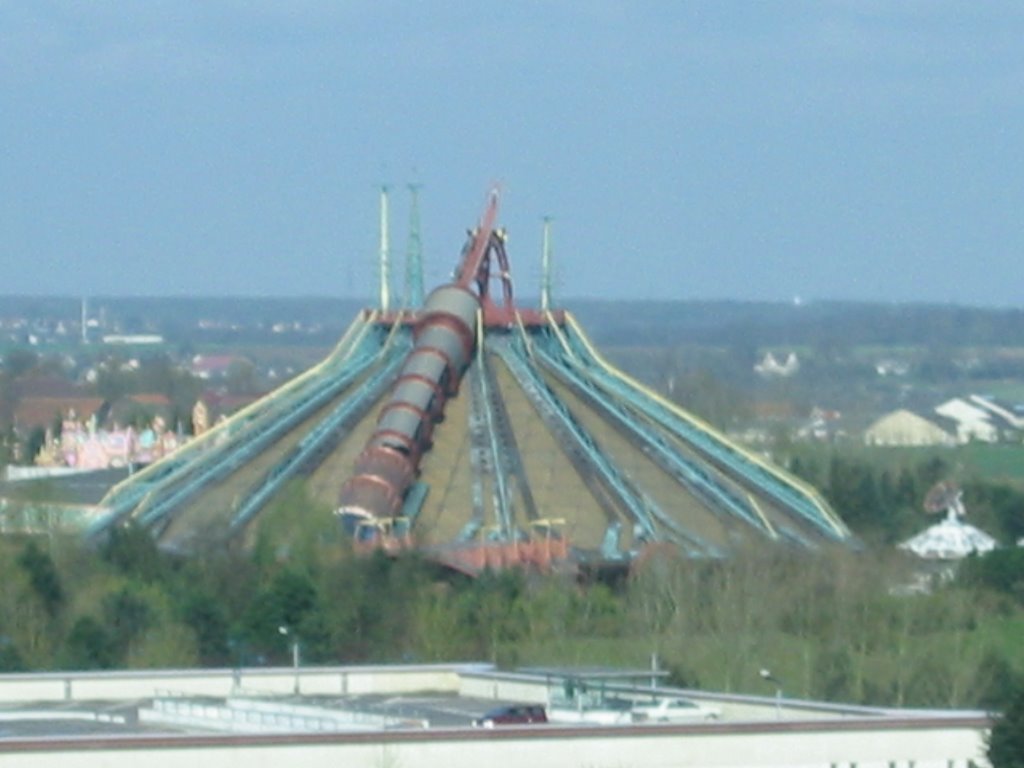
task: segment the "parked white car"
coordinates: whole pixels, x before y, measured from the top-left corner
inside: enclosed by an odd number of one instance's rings
[[[548,708],[548,721],[559,723],[573,723],[603,725],[624,725],[634,722],[630,703],[627,699],[603,698],[598,700],[554,703]]]
[[[676,697],[664,697],[650,704],[635,704],[632,708],[632,717],[634,722],[697,722],[717,720],[721,717],[721,710],[716,707],[698,703],[688,699]]]

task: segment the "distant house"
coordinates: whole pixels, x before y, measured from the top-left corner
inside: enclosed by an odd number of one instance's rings
[[[761,421],[781,421],[790,420],[796,417],[796,411],[793,403],[783,400],[759,400],[754,402],[752,406],[754,416]]]
[[[18,401],[13,414],[13,423],[18,432],[27,433],[36,428],[48,429],[69,415],[86,422],[91,420],[102,421],[106,414],[106,404],[103,398],[92,396],[76,395],[78,396],[23,396]]]
[[[993,443],[999,440],[999,431],[996,425],[991,420],[989,412],[960,398],[954,398],[941,404],[934,409],[936,413],[954,421],[956,425],[956,437],[958,442],[963,443],[974,441]]]
[[[91,393],[62,376],[30,376],[19,379],[14,383],[13,390],[18,398],[38,397],[57,398],[72,398],[84,396]]]
[[[111,402],[105,426],[119,427],[134,424],[138,426],[140,422],[150,423],[154,418],[159,417],[166,423],[170,425],[172,413],[172,405],[168,397],[161,393],[140,393],[131,395],[126,395]]]
[[[822,408],[816,406],[812,410],[807,420],[796,429],[797,438],[814,440],[831,441],[843,435],[842,420],[842,415],[838,410]]]
[[[151,406],[159,408],[166,408],[170,406],[170,399],[164,393],[139,393],[128,396],[130,400],[141,405]]]
[[[26,432],[36,428],[50,428],[69,418],[84,424],[92,422],[96,428],[124,426],[142,411],[148,421],[157,414],[166,420],[170,416],[171,405],[168,397],[159,393],[144,393],[124,396],[113,401],[108,401],[98,396],[82,394],[81,389],[64,390],[72,394],[27,394],[20,397],[14,410],[13,419],[15,428],[20,432]],[[58,392],[54,388],[41,387],[41,392]]]
[[[59,436],[47,428],[45,443],[32,461],[37,467],[70,468],[86,471],[125,467],[135,464],[147,464],[174,451],[182,440],[176,433],[167,429],[164,419],[159,416],[154,417],[151,423],[140,428],[115,426],[110,429],[98,427],[96,417],[83,421],[77,418],[73,412],[69,412],[63,419]]]
[[[1024,420],[1016,414],[1011,406],[999,403],[992,398],[979,395],[971,395],[966,398],[954,398],[934,408],[937,413],[956,422],[956,433],[958,441],[962,443],[973,441],[992,443],[1016,438],[1024,426]]]
[[[906,376],[910,370],[910,364],[906,361],[891,359],[884,359],[876,361],[875,365],[876,373],[881,377],[899,377]]]
[[[928,560],[960,560],[974,553],[983,553],[991,551],[997,547],[996,540],[980,529],[964,522],[965,510],[962,500],[962,493],[957,488],[955,495],[947,497],[946,519],[898,545],[902,549]]]
[[[767,352],[761,361],[754,365],[754,371],[764,378],[782,377],[783,378],[792,376],[800,369],[799,361],[795,353],[790,352],[782,363],[776,358],[771,352]]]
[[[156,345],[164,343],[164,339],[161,335],[155,334],[107,334],[102,337],[102,343],[110,345]]]
[[[986,395],[971,394],[968,398],[970,402],[984,409],[990,414],[993,421],[1000,429],[1002,439],[1012,439],[1019,438],[1024,429],[1024,408],[1000,401],[993,397]]]
[[[13,414],[14,427],[23,438],[40,428],[46,434],[38,454],[18,458],[42,468],[70,468],[92,470],[148,463],[174,450],[180,438],[168,427],[171,404],[167,397],[160,393],[127,395],[112,401],[83,393],[82,389],[66,381],[39,379],[19,383],[19,396]]]
[[[244,363],[248,362],[245,358],[233,355],[195,355],[191,361],[190,371],[194,377],[206,380],[218,380],[226,378],[232,366],[238,363]]]
[[[873,446],[950,446],[956,444],[956,438],[936,423],[906,409],[900,409],[884,416],[873,423],[864,433],[864,443]]]

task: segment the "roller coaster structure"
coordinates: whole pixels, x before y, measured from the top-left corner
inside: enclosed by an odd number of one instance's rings
[[[463,249],[452,281],[431,291],[421,307],[361,312],[332,353],[321,363],[175,453],[114,487],[104,499],[105,514],[86,531],[93,539],[128,520],[149,528],[165,547],[187,551],[205,542],[240,535],[258,523],[259,514],[292,478],[304,478],[316,498],[334,508],[340,525],[360,547],[421,548],[451,567],[467,572],[518,565],[545,568],[595,563],[627,565],[651,546],[668,547],[687,557],[720,559],[753,545],[807,549],[854,543],[849,531],[815,490],[604,361],[569,311],[549,308],[549,291],[540,310],[516,307],[504,231],[496,227],[499,198],[495,189]]]

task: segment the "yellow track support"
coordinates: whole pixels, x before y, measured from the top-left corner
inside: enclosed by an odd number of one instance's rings
[[[778,540],[779,535],[770,521],[761,509],[753,495],[748,493],[747,496],[750,506],[755,510],[769,534],[773,540]]]
[[[575,353],[571,348],[562,331],[550,310],[545,310],[545,315],[549,325],[567,356],[578,364],[578,359]],[[602,365],[605,365],[604,361],[599,358],[595,354],[595,359],[599,359]],[[594,353],[587,340],[585,339],[588,348]],[[569,318],[568,312],[566,313],[567,321]]]
[[[532,341],[529,336],[522,321],[522,317],[519,311],[515,310],[514,315],[516,324],[528,355],[532,358],[533,356]]]

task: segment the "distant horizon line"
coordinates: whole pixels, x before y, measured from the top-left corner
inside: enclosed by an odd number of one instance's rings
[[[683,298],[649,297],[604,297],[589,295],[574,295],[555,303],[555,309],[570,308],[573,302],[636,304],[642,303],[659,304],[723,304],[789,306],[795,309],[817,305],[842,305],[940,307],[1003,311],[1024,311],[1024,305],[967,303],[962,301],[917,299],[815,298],[784,299],[720,297],[687,297]],[[186,294],[182,293],[142,293],[136,294],[114,293],[81,294],[53,293],[0,293],[0,302],[8,300],[47,300],[75,302],[101,300],[170,300],[185,301],[196,300],[291,301],[331,301],[363,303],[367,309],[374,308],[372,300],[365,296],[306,293],[283,294],[223,293]],[[516,298],[520,307],[533,309],[540,303],[538,295],[526,294]]]

